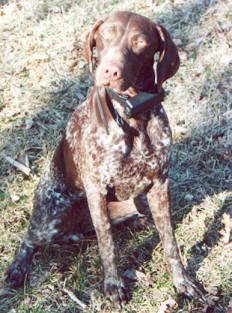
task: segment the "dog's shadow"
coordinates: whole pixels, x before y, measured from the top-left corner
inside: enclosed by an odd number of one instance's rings
[[[231,209],[232,205],[232,197],[228,195],[219,209],[219,210],[214,212],[214,217],[205,221],[207,225],[207,229],[204,235],[202,240],[193,245],[191,249],[191,258],[188,262],[187,270],[193,275],[191,270],[194,266],[194,274],[200,267],[202,262],[210,253],[215,245],[219,244],[223,245],[223,240],[222,236],[220,232],[225,226],[222,222],[222,218],[224,213],[228,214],[232,219],[232,213]]]

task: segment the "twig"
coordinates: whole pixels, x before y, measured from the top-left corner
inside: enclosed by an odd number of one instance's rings
[[[69,79],[66,75],[63,75],[59,73],[58,72],[56,69],[56,68],[51,58],[50,59],[50,55],[48,53],[49,61],[48,59],[48,64],[51,70],[57,75],[59,79],[61,84],[64,85],[64,84],[61,79],[61,77],[65,77],[67,80],[71,81],[73,80]],[[53,66],[53,68],[51,67]],[[52,66],[51,65],[52,63]]]
[[[75,83],[76,85],[76,82],[72,82],[71,84],[64,88],[58,91],[49,91],[44,93],[47,94],[61,94],[59,93],[63,94],[66,93],[69,88],[71,88]]]
[[[42,91],[38,90],[35,90],[31,88],[26,88],[21,85],[17,85],[13,83],[12,84],[12,85],[22,90],[32,92],[40,93]]]
[[[81,309],[86,310],[88,307],[86,304],[81,301],[75,296],[73,292],[70,291],[65,288],[64,287],[63,291],[68,294],[68,295],[73,301],[77,303],[77,304]]]
[[[2,154],[5,159],[12,165],[17,168],[22,172],[27,175],[29,175],[31,171],[31,169],[24,165],[18,162],[12,158],[4,155],[5,154]]]
[[[48,91],[44,93],[47,94],[60,94],[60,93],[62,94],[66,93],[69,88],[71,88],[75,83],[76,85],[76,82],[72,82],[71,84],[64,88],[58,91]],[[21,89],[22,90],[31,92],[40,93],[42,92],[39,90],[37,90],[25,88],[19,85],[13,84],[16,87]]]
[[[52,60],[51,59],[49,53],[48,55],[49,57],[48,64],[51,70],[57,75],[59,79],[61,84],[63,85],[63,83],[60,77],[61,76],[56,69],[56,68]],[[53,66],[53,68],[51,67]],[[51,65],[52,63],[52,66]]]

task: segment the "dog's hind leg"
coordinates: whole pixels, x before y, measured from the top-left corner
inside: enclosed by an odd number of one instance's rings
[[[24,283],[26,274],[28,273],[31,261],[34,253],[39,246],[50,244],[66,237],[72,232],[76,234],[78,229],[78,224],[85,213],[84,211],[80,213],[81,199],[79,199],[77,194],[74,194],[68,191],[65,184],[56,176],[50,167],[41,179],[36,190],[33,212],[27,231],[24,237],[23,237],[21,245],[14,261],[5,273],[5,280],[9,287],[15,288]]]
[[[23,284],[26,276],[29,271],[30,264],[34,253],[36,250],[38,246],[37,245],[32,243],[29,237],[28,233],[26,233],[26,234],[23,238],[20,248],[14,261],[10,266],[5,273],[5,280],[9,287],[12,288],[16,288],[22,284]]]

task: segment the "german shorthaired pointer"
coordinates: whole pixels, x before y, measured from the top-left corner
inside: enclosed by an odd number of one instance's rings
[[[56,149],[52,160],[41,179],[35,192],[34,209],[29,225],[15,260],[6,272],[6,281],[10,287],[15,288],[24,282],[25,276],[28,271],[33,254],[39,246],[70,238],[78,240],[88,230],[94,226],[98,241],[101,258],[104,270],[104,291],[116,307],[122,307],[127,299],[127,293],[123,282],[118,273],[117,267],[115,246],[112,238],[111,225],[134,215],[147,216],[151,213],[159,232],[165,255],[174,284],[178,291],[197,298],[203,297],[203,290],[187,276],[179,255],[171,219],[171,207],[168,174],[172,144],[172,136],[167,117],[161,103],[162,83],[175,74],[179,66],[179,59],[176,47],[165,28],[142,16],[128,12],[114,12],[104,17],[94,25],[83,50],[83,54],[90,66],[90,71],[93,71],[93,49],[96,45],[98,56],[98,65],[95,75],[95,86],[84,103],[78,106],[67,125],[63,138]],[[146,196],[150,210],[140,205]],[[154,101],[147,104],[147,96],[154,97]],[[133,112],[136,102],[140,103],[137,111]],[[145,100],[141,100],[140,95],[145,95]],[[135,102],[129,110],[131,100]]]

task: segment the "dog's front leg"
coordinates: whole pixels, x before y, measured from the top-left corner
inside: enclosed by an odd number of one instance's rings
[[[172,224],[171,213],[171,201],[170,196],[169,183],[168,178],[161,180],[155,180],[153,186],[150,190],[147,196],[148,196],[149,205],[163,245],[164,253],[166,259],[168,263],[169,269],[175,286],[179,292],[184,293],[189,297],[200,298],[204,297],[203,287],[196,282],[191,280],[188,276],[185,270],[181,261],[176,241],[174,234],[174,229]]]
[[[109,221],[107,205],[106,196],[100,193],[89,190],[87,193],[88,203],[93,223],[96,233],[98,241],[99,249],[104,271],[104,290],[105,294],[112,302],[115,307],[122,308],[125,304],[127,299],[126,292],[124,285],[121,278],[119,276],[117,270],[116,250],[114,244],[112,236],[110,223]]]

